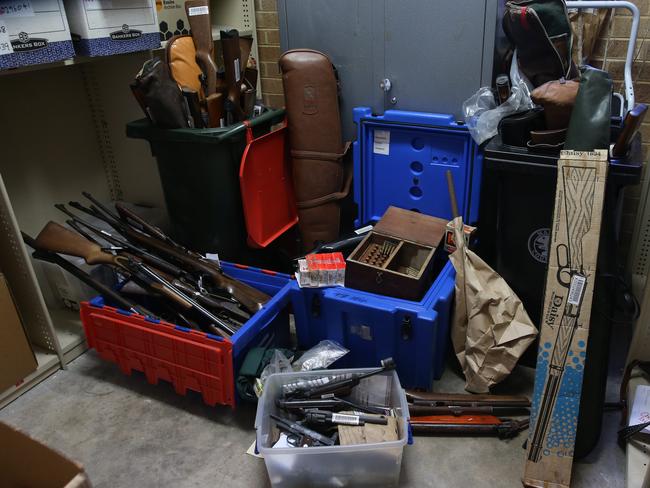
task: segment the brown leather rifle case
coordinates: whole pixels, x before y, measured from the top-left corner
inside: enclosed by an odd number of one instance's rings
[[[338,238],[340,219],[340,201],[350,192],[351,172],[346,170],[343,160],[349,146],[342,139],[337,80],[332,63],[326,55],[317,51],[305,49],[295,49],[285,53],[278,59],[283,78],[294,188],[299,217],[299,228],[305,252],[313,249],[319,241],[330,242]]]

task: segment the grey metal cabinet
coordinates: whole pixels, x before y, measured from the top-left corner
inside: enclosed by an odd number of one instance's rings
[[[478,88],[491,83],[494,42],[497,17],[497,0],[280,0],[278,5],[282,49],[313,48],[328,54],[339,71],[342,87],[341,107],[344,131],[347,138],[353,137],[352,107],[369,106],[377,113],[392,109],[446,113],[461,116],[461,103],[475,92]]]

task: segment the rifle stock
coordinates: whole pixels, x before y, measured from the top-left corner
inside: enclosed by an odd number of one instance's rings
[[[214,44],[212,34],[212,29],[209,11],[209,0],[187,0],[185,3],[185,9],[189,21],[193,39],[196,50],[196,60],[202,71],[205,77],[205,95],[208,96],[216,92],[217,76],[217,68],[213,58]]]
[[[55,222],[50,221],[39,234],[34,242],[36,249],[69,255],[83,258],[89,265],[103,264],[118,265],[117,257],[103,251],[100,246],[69,230]]]

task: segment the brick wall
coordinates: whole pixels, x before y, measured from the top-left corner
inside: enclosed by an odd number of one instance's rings
[[[259,58],[261,85],[264,103],[275,108],[284,107],[284,100],[282,83],[278,65],[278,59],[281,53],[280,48],[280,41],[278,23],[277,0],[255,0],[256,16],[257,37],[260,60]]]
[[[607,70],[613,78],[615,90],[620,93],[624,93],[623,84],[623,72],[632,17],[627,10],[619,9],[609,24],[605,26],[596,45],[592,65]],[[646,63],[650,58],[650,0],[632,0],[639,8],[641,15],[641,19],[635,53],[635,61],[633,65],[633,77],[636,102],[650,104],[650,63]],[[626,189],[623,213],[621,248],[623,254],[627,255],[629,243],[632,239],[642,184]],[[650,146],[650,117],[647,117],[641,129],[643,138],[643,163],[647,163]],[[646,173],[644,168],[644,179]]]

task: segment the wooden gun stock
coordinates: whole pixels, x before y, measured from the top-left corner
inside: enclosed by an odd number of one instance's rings
[[[50,221],[41,231],[34,242],[37,250],[41,250],[64,254],[83,258],[88,265],[104,264],[119,265],[119,263],[114,255],[103,251],[99,245],[90,241],[55,222]]]
[[[212,35],[212,29],[209,11],[209,0],[187,0],[185,3],[185,9],[190,25],[192,36],[196,50],[196,60],[202,71],[205,77],[205,95],[208,96],[216,92],[217,78],[217,68],[213,58],[214,47],[214,43]]]
[[[624,126],[615,144],[612,149],[612,156],[615,158],[621,158],[626,155],[631,141],[641,125],[648,109],[648,106],[644,104],[637,104],[633,109],[628,112],[624,120]]]

